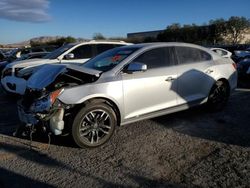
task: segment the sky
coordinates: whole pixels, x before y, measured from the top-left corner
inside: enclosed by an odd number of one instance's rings
[[[156,30],[160,30],[165,28],[172,23],[189,24],[194,23],[200,25],[207,23],[212,19],[221,18],[227,19],[232,16],[243,16],[250,19],[250,0],[0,0],[0,44],[9,44],[24,41],[34,37],[45,36],[68,36],[79,37],[87,39],[91,39],[95,33],[101,33],[106,37],[126,37],[127,33]]]

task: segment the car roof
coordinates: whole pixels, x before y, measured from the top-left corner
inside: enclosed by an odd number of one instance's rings
[[[69,43],[69,44],[74,46],[76,45],[91,44],[121,44],[128,45],[126,44],[131,44],[133,43],[128,43],[124,41],[116,41],[102,40],[90,40],[92,41],[77,42],[73,43]]]
[[[209,49],[202,46],[201,46],[194,44],[189,43],[175,42],[154,42],[152,43],[141,43],[127,46],[119,47],[122,48],[131,48],[135,47],[136,48],[144,48],[142,49],[149,48],[159,47],[170,46],[176,46],[191,47],[201,49],[205,51],[210,52],[210,50]]]

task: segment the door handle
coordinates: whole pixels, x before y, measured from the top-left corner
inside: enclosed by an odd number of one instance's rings
[[[170,76],[171,77],[168,77],[165,81],[171,82],[171,81],[175,80],[175,78]]]
[[[205,72],[208,74],[213,73],[211,72],[215,72],[213,70],[209,69]]]

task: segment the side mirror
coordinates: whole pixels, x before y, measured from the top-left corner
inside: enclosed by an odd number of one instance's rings
[[[74,59],[74,54],[73,53],[69,53],[65,55],[64,58],[68,60],[73,59]]]
[[[132,62],[134,63],[130,63],[125,70],[125,72],[130,73],[134,72],[143,71],[143,72],[147,70],[147,65],[142,63],[136,62]]]

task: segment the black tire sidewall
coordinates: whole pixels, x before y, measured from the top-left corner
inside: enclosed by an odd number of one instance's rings
[[[115,127],[117,124],[117,120],[116,115],[113,109],[108,105],[104,103],[89,103],[78,112],[74,119],[72,127],[72,135],[73,139],[78,146],[82,148],[94,148],[102,145],[108,141],[114,133]],[[109,134],[105,139],[100,141],[96,144],[90,144],[84,143],[84,142],[81,138],[79,132],[79,128],[83,118],[87,113],[93,110],[97,110],[95,109],[100,109],[105,111],[105,112],[109,114],[111,121],[111,128]]]
[[[207,104],[209,110],[213,112],[216,112],[222,110],[226,105],[229,98],[229,89],[227,85],[227,84],[222,81],[217,81],[213,86],[209,94]],[[218,87],[218,84],[221,84],[220,87],[222,86],[225,87],[225,88],[227,92],[226,97],[224,102],[220,104],[214,103],[210,100],[210,97],[215,91]]]

